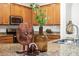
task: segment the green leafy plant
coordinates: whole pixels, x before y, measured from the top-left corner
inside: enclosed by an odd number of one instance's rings
[[[38,4],[32,3],[30,5],[32,9],[34,12],[33,12],[35,15],[35,19],[39,24],[41,26],[45,25],[47,21],[48,18],[47,17],[44,10],[42,10],[40,6]]]

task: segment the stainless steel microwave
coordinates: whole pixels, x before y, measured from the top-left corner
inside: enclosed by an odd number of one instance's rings
[[[23,22],[23,17],[21,16],[10,16],[10,21],[8,22],[12,25],[18,25]]]

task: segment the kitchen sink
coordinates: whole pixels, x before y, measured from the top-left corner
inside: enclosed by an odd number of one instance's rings
[[[79,39],[63,39],[59,40],[52,43],[64,44],[75,44],[79,45]]]

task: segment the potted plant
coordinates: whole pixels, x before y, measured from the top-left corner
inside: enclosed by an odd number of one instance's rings
[[[46,23],[47,21],[47,17],[44,10],[42,10],[40,6],[37,4],[33,3],[30,5],[32,8],[33,12],[35,15],[35,20],[38,22],[39,26],[39,34],[34,35],[34,41],[37,45],[38,46],[38,50],[41,52],[46,52],[47,50],[47,38],[43,33],[43,27]]]
[[[35,20],[38,22],[39,26],[39,34],[43,34],[43,27],[46,23],[47,21],[47,17],[44,10],[42,10],[40,6],[37,4],[33,3],[29,5],[31,6],[33,11],[35,12],[33,12],[35,15]]]

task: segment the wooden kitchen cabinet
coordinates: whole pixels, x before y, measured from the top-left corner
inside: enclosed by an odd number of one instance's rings
[[[17,16],[22,16],[23,18],[23,22],[25,22],[29,23],[30,27],[31,26],[32,14],[32,9],[28,7],[21,5],[13,3],[10,4],[6,3],[0,3],[0,24],[9,24],[9,17],[10,15]]]
[[[32,26],[32,12],[31,8],[27,7],[23,7],[21,8],[25,10],[22,12],[23,20],[24,18],[23,22],[27,22],[29,26]]]
[[[60,39],[60,35],[47,35],[48,39],[48,41],[53,40]]]
[[[10,12],[11,10],[10,15],[15,15],[15,5],[14,4],[10,4]]]
[[[41,6],[42,10],[45,12],[45,16],[46,15],[48,19],[46,24],[53,24],[53,19],[54,19],[52,15],[53,15],[53,11],[54,11],[51,4],[47,5]],[[44,10],[45,10],[46,11],[44,11]]]
[[[23,6],[16,4],[12,3],[11,5],[10,3],[10,7],[11,15],[17,16],[21,16],[22,12],[22,11],[21,7]]]
[[[14,15],[19,16],[21,16],[22,12],[21,7],[22,6],[14,4],[14,8],[15,6],[14,11]]]
[[[11,15],[18,16],[22,16],[23,18],[23,22],[27,22],[29,25],[30,26],[31,26],[32,14],[32,9],[28,7],[17,4],[13,4],[15,3],[11,4]]]
[[[11,15],[18,16],[22,16],[23,18],[23,22],[25,22],[29,23],[29,26],[32,26],[32,24],[38,24],[36,20],[35,19],[35,14],[33,13],[31,8],[24,6],[14,3],[9,4],[7,3],[0,3],[0,24],[9,24],[9,16]],[[47,23],[45,24],[56,24],[54,25],[58,24],[59,26],[60,22],[60,4],[58,3],[54,3],[50,4],[41,6],[41,9],[43,9],[45,14],[47,15],[48,19]]]
[[[5,35],[7,36],[0,36],[0,43],[13,43],[13,36],[9,36]]]
[[[48,18],[48,20],[46,24],[48,25],[52,24],[56,25],[60,25],[60,4],[58,3],[51,3],[53,4],[49,4],[41,6],[42,11],[44,11],[44,13]],[[33,24],[38,24],[36,20],[35,19],[35,15],[36,14],[32,13],[33,17],[32,15],[32,20]]]
[[[32,26],[32,12],[31,8],[23,6],[20,6],[21,10],[21,14],[20,14],[23,18],[23,22],[26,23],[28,23],[29,26]]]
[[[56,4],[58,3],[54,4],[55,5],[51,7],[54,7],[54,22],[55,26],[56,24],[60,25],[60,4]]]
[[[42,7],[42,9],[46,10],[45,13],[47,15],[48,19],[47,24],[52,24],[57,25],[58,24],[59,26],[60,22],[60,4],[59,3],[55,3],[53,4],[49,4],[44,6],[40,6]]]
[[[38,25],[38,23],[35,18],[36,14],[32,11],[32,24],[34,25]]]
[[[0,4],[0,24],[4,23],[3,22],[3,15],[2,8],[2,4]]]
[[[0,6],[0,16],[1,20],[0,18],[0,24],[9,24],[9,20],[10,12],[10,4],[6,3],[1,3]]]

